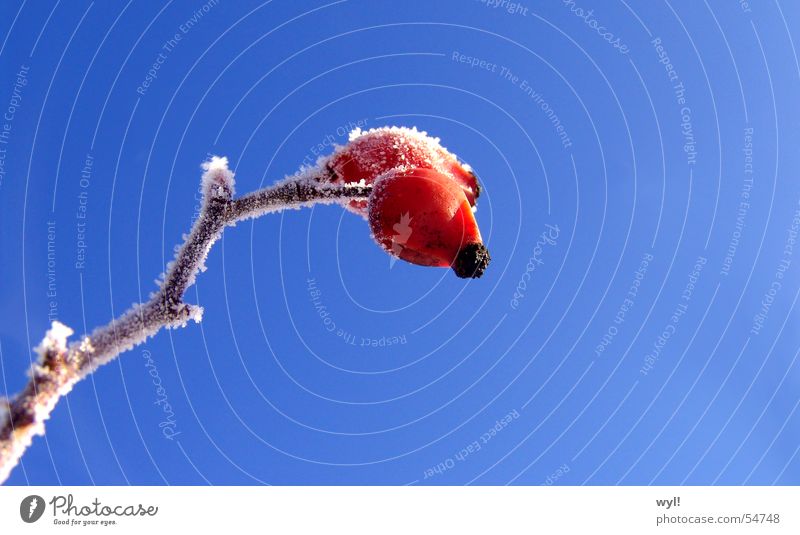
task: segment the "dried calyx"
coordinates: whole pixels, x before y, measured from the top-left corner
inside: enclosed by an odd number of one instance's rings
[[[457,276],[461,278],[478,278],[482,276],[488,266],[491,259],[488,249],[481,243],[470,243],[463,247],[457,255],[452,267]]]

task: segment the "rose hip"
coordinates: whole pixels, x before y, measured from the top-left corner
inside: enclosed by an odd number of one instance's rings
[[[458,276],[464,278],[481,277],[491,259],[484,245],[468,198],[463,188],[449,176],[431,168],[397,168],[380,175],[375,182],[368,203],[368,219],[374,238],[388,253],[412,263],[425,266],[452,267]]]
[[[351,133],[349,144],[337,148],[326,164],[332,182],[354,183],[364,180],[366,184],[372,184],[380,176],[390,170],[402,167],[434,170],[444,175],[461,188],[470,205],[474,206],[480,191],[476,176],[468,165],[459,162],[457,157],[441,146],[439,139],[428,136],[425,132],[402,127],[383,127],[363,132],[356,130]],[[366,216],[366,201],[352,201],[349,206],[353,211]]]

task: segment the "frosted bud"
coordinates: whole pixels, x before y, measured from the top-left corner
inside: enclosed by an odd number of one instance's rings
[[[235,186],[234,173],[228,168],[228,160],[226,157],[212,156],[210,159],[203,163],[201,167],[204,171],[202,178],[202,188],[205,195],[213,197],[218,196],[229,197],[234,194],[234,184]]]

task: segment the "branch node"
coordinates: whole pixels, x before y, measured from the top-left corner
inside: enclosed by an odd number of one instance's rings
[[[204,310],[202,307],[195,305],[182,303],[180,306],[176,307],[173,314],[170,322],[167,326],[171,328],[185,327],[190,319],[197,323],[201,323]]]
[[[73,385],[122,353],[142,343],[161,329],[185,326],[189,320],[201,322],[203,307],[183,302],[185,291],[194,283],[197,273],[205,270],[205,260],[210,249],[225,228],[243,220],[275,212],[320,204],[343,203],[367,198],[372,190],[366,183],[338,185],[327,183],[322,169],[310,169],[271,186],[234,199],[234,174],[228,167],[228,158],[214,156],[202,165],[203,207],[189,234],[183,234],[183,244],[175,249],[175,260],[168,263],[166,271],[156,281],[159,291],[151,293],[149,301],[135,305],[122,315],[75,342],[67,344],[73,330],[58,322],[53,322],[45,337],[35,349],[40,358],[31,368],[29,380],[23,390],[10,400],[0,398],[0,484],[5,480],[35,436],[44,433],[44,423],[60,398],[68,393]]]
[[[234,173],[229,169],[227,157],[213,156],[201,165],[202,169],[205,171],[202,176],[202,188],[204,196],[207,200],[215,198],[221,198],[225,200],[230,200],[235,192],[235,186]]]

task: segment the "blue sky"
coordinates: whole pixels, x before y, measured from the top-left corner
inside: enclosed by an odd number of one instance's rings
[[[800,10],[794,2],[651,2],[340,1],[132,2],[3,2],[0,26],[0,137],[1,353],[3,388],[9,394],[22,388],[33,347],[54,318],[84,333],[146,298],[195,214],[201,162],[212,153],[230,157],[241,193],[269,184],[344,142],[352,126],[412,125],[429,132],[476,170],[485,189],[476,216],[494,261],[482,279],[465,281],[446,270],[393,263],[370,239],[367,222],[333,205],[268,217],[227,230],[187,299],[206,308],[203,324],[160,334],[80,383],[60,405],[9,481],[13,484],[797,484],[800,479],[800,338],[797,327],[800,208],[798,135],[800,70],[796,48]]]

